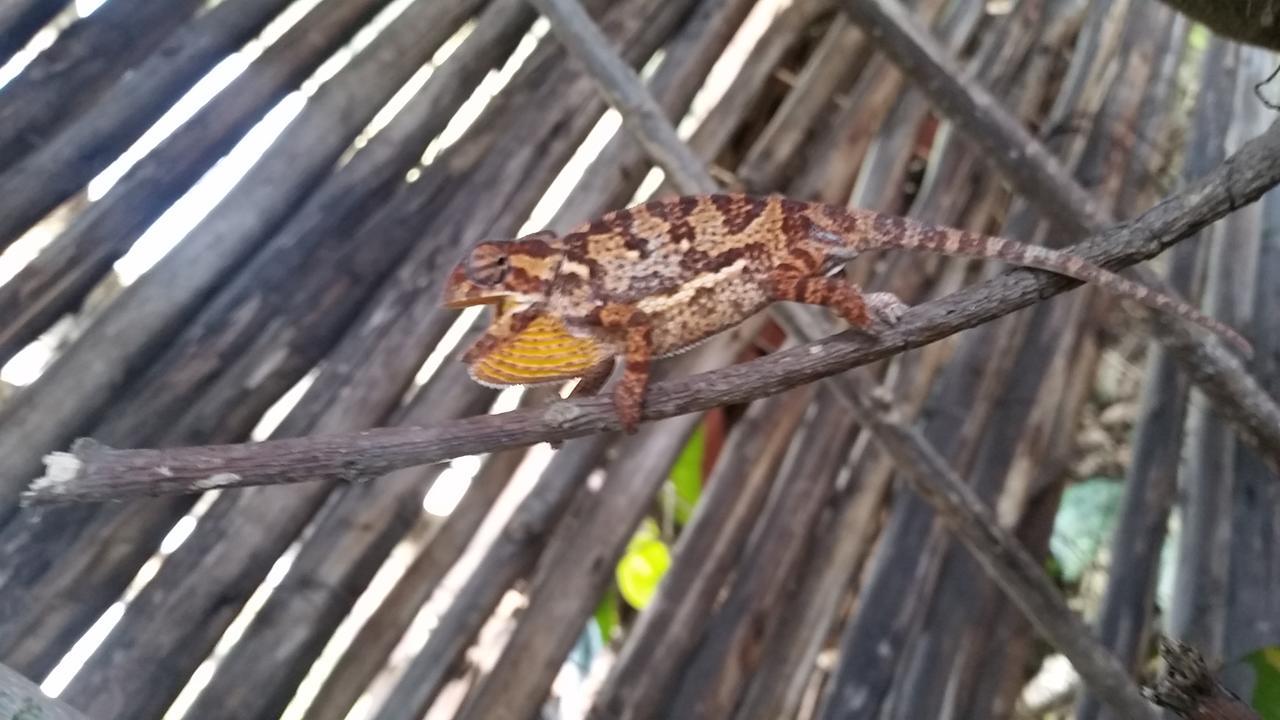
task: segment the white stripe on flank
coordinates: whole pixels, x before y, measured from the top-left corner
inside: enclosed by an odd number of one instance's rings
[[[690,302],[698,290],[715,287],[723,283],[725,279],[741,273],[747,263],[746,258],[741,258],[714,273],[701,275],[684,284],[679,290],[671,294],[645,298],[636,303],[636,307],[645,313],[655,314],[673,306],[686,304]]]

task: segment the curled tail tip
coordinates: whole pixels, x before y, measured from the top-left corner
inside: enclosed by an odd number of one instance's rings
[[[1249,341],[1233,329],[1228,328],[1226,333],[1223,334],[1227,341],[1234,347],[1244,360],[1251,360],[1254,356],[1254,349]]]

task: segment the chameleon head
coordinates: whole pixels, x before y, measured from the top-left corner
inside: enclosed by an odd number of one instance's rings
[[[561,254],[560,245],[551,233],[539,233],[511,241],[487,241],[474,246],[465,258],[453,269],[446,283],[443,303],[448,308],[460,308],[472,305],[504,303],[509,306],[522,307],[545,300],[560,262]]]

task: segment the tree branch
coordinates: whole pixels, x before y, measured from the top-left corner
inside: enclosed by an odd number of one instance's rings
[[[208,489],[333,479],[353,481],[375,477],[399,468],[544,441],[561,440],[620,428],[610,398],[597,397],[556,402],[546,407],[470,418],[418,428],[383,428],[358,433],[273,440],[261,443],[152,450],[114,450],[87,439],[76,442],[71,452],[46,455],[46,474],[34,482],[26,497],[28,502],[82,501],[194,492]],[[853,330],[746,363],[652,386],[642,417],[653,420],[763,397],[927,344],[997,318],[1079,285],[1073,280],[1038,271],[1018,269],[940,299],[911,308],[897,325],[872,338]],[[1280,183],[1280,121],[1198,181],[1136,218],[1073,248],[1080,255],[1114,270],[1150,258]],[[1239,406],[1237,421],[1254,447],[1273,448],[1266,454],[1274,465],[1280,461],[1280,411],[1263,396],[1257,404]],[[1223,352],[1223,362],[1240,366],[1237,360]]]
[[[1161,654],[1167,666],[1154,686],[1144,692],[1153,702],[1188,720],[1262,720],[1256,712],[1224,686],[1211,672],[1203,657],[1194,648],[1175,640],[1161,639]]]

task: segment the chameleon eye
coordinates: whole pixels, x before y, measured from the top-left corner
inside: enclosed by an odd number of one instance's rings
[[[485,243],[476,247],[468,258],[467,269],[467,275],[475,283],[482,286],[491,287],[500,283],[505,279],[509,266],[507,254],[493,243]]]

